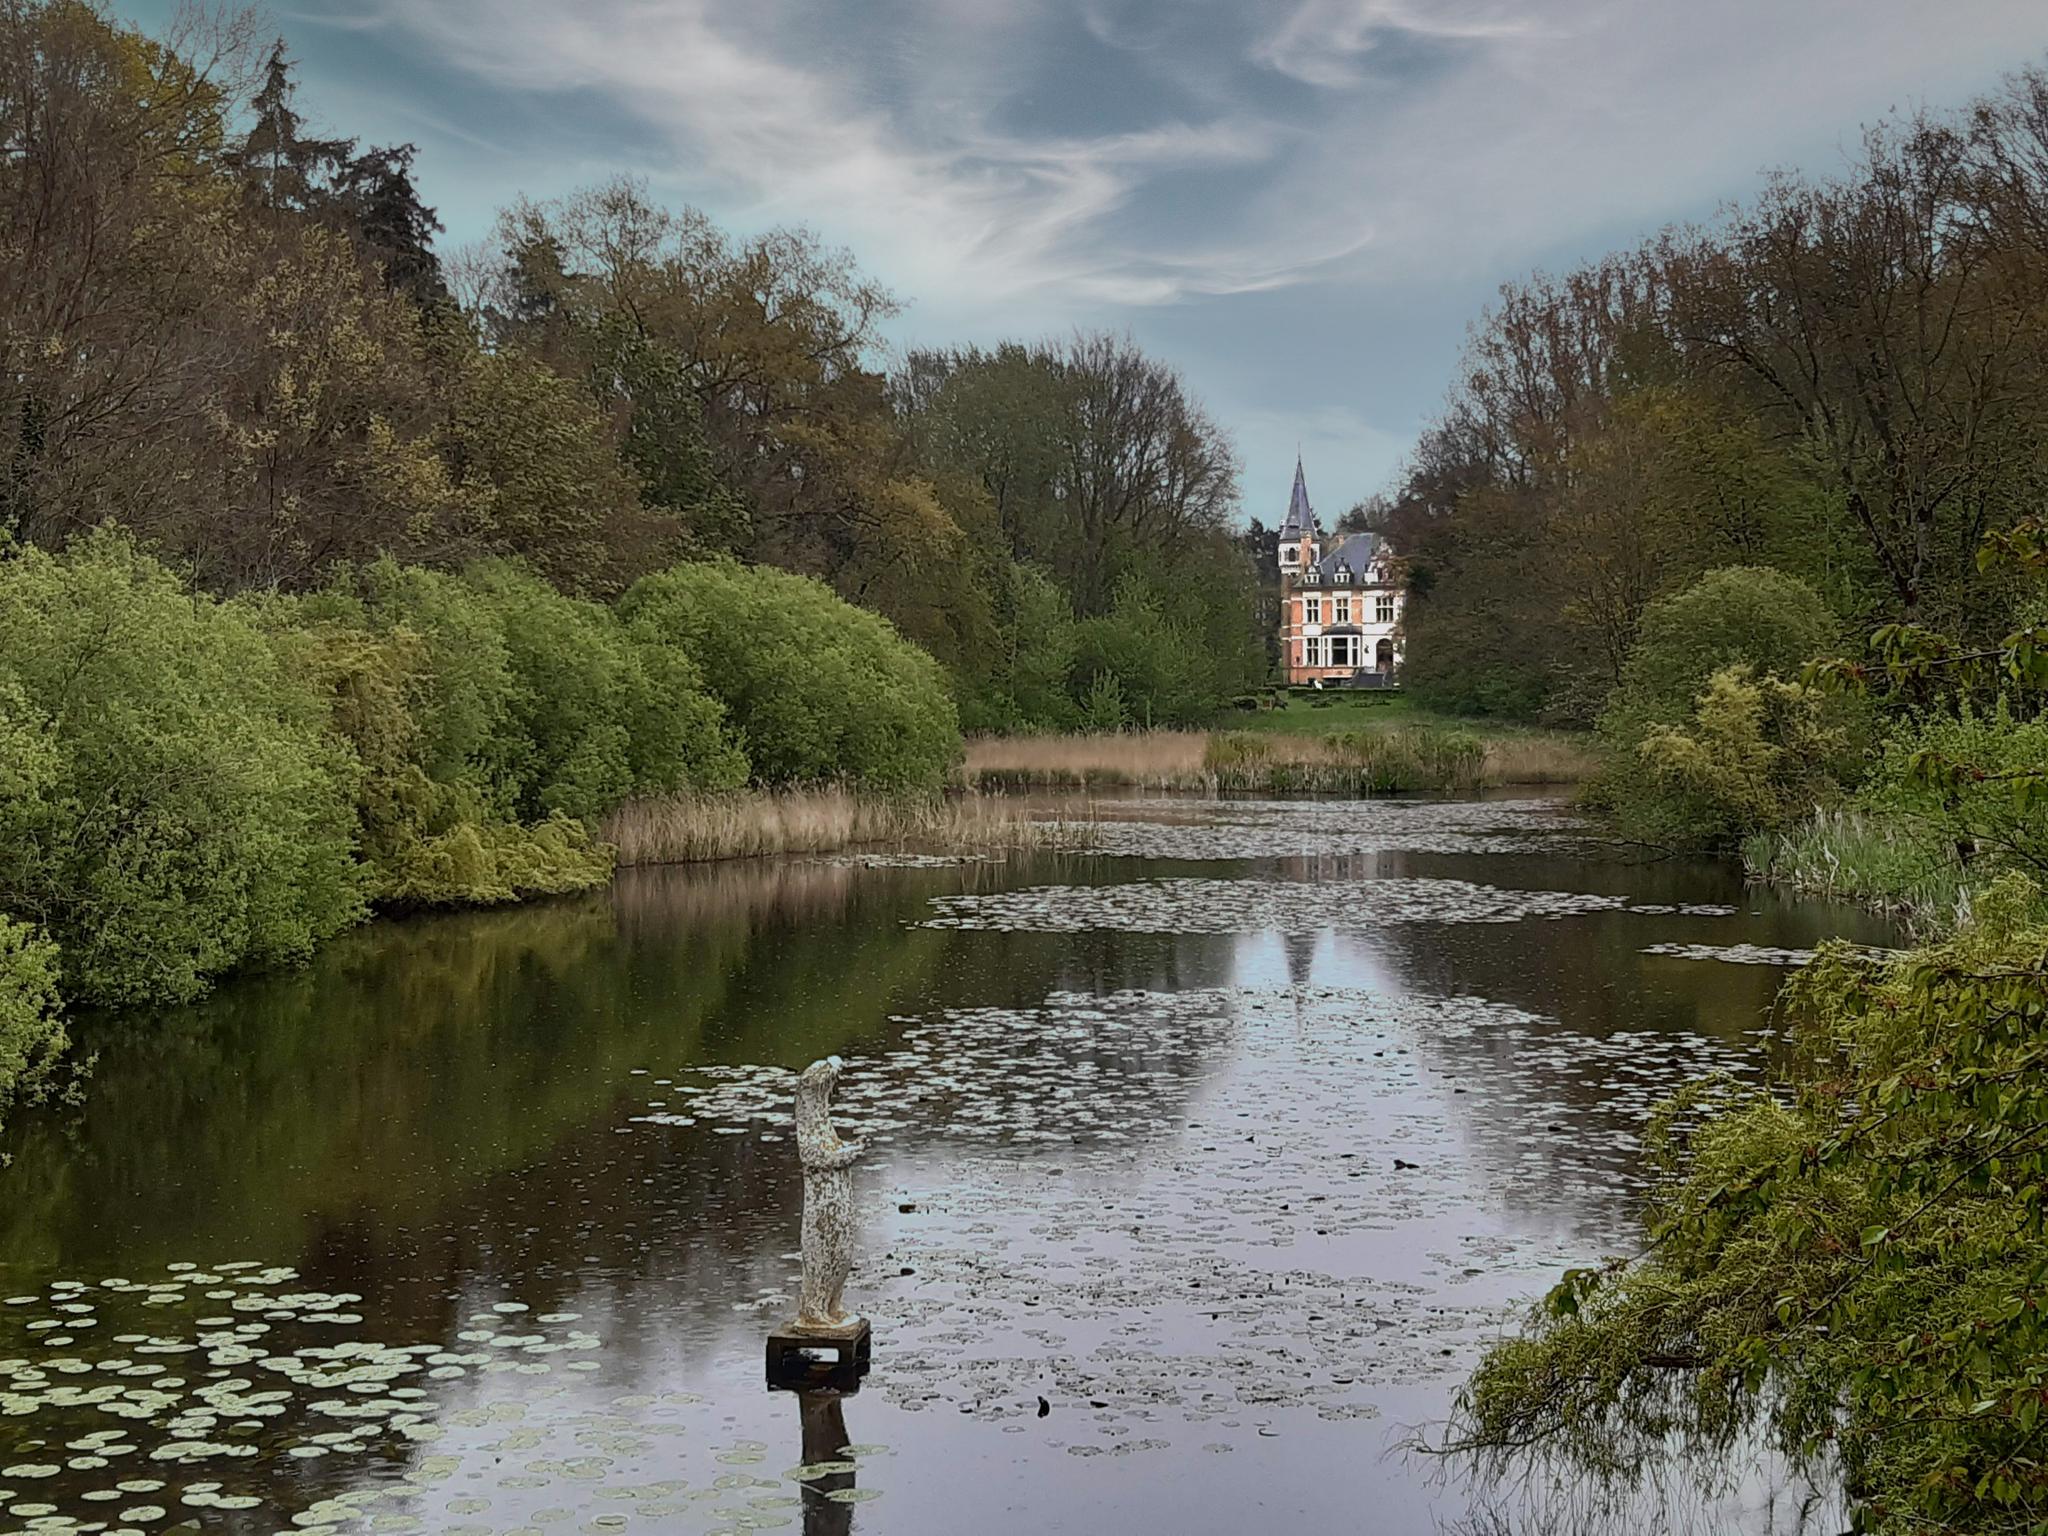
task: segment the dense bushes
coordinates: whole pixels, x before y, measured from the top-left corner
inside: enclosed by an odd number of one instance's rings
[[[100,1001],[176,1000],[194,996],[213,975],[234,965],[297,959],[364,911],[365,877],[352,855],[354,793],[360,765],[344,744],[324,732],[321,701],[280,659],[250,613],[186,591],[176,577],[121,538],[98,534],[59,557],[29,549],[0,564],[0,849],[0,913],[43,926],[61,947],[64,990],[73,998]]]
[[[1745,851],[1756,871],[1817,894],[1844,896],[1905,914],[1921,926],[1937,927],[1954,921],[1968,890],[2007,872],[2048,879],[2048,814],[2031,787],[2048,781],[2048,718],[2024,715],[2011,697],[2002,694],[1985,709],[1960,700],[1954,707],[1911,715],[1897,722],[1875,756],[1867,780],[1844,809],[1815,812],[1789,827],[1754,838]]]
[[[709,563],[678,566],[639,581],[621,600],[619,611],[640,643],[671,647],[697,659],[709,689],[721,701],[758,783],[794,783],[838,780],[885,791],[937,789],[961,750],[957,714],[942,674],[932,658],[900,637],[885,619],[846,604],[821,583],[764,567]]]
[[[61,1019],[57,984],[58,954],[55,944],[27,925],[0,916],[0,1119],[18,1099],[35,1097],[47,1083],[52,1069],[68,1043]]]
[[[1461,1402],[1458,1437],[1468,1448],[1521,1460],[1532,1453],[1621,1488],[1682,1450],[1713,1477],[1758,1436],[1846,1491],[1859,1532],[2037,1532],[2048,1494],[2038,1437],[2048,1376],[2048,1331],[2039,1301],[2048,1195],[2048,941],[2038,888],[2011,874],[1987,887],[1973,921],[1945,944],[1893,956],[1833,945],[1791,985],[1787,1001],[1801,1066],[1775,1090],[1704,1083],[1659,1119],[1642,1258],[1568,1273],[1521,1337],[1493,1347]]]
[[[1691,588],[1647,607],[1617,688],[1598,722],[1604,762],[1590,795],[1638,838],[1675,846],[1728,847],[1760,828],[1776,826],[1832,796],[1836,775],[1848,773],[1858,741],[1853,709],[1843,700],[1822,698],[1789,680],[1836,644],[1836,623],[1819,596],[1795,578],[1764,568],[1728,568],[1707,573]]]
[[[101,532],[56,555],[29,548],[0,561],[0,925],[8,974],[0,980],[0,1087],[54,1047],[48,963],[72,1002],[137,1003],[189,1000],[230,967],[296,960],[372,906],[497,902],[586,888],[609,878],[613,852],[590,829],[631,796],[732,789],[746,782],[842,781],[887,791],[937,787],[959,749],[953,710],[937,665],[878,618],[850,607],[814,581],[733,566],[676,567],[635,590],[631,624],[603,605],[564,595],[519,566],[487,561],[456,575],[383,562],[343,571],[314,593],[215,601],[115,532]]]

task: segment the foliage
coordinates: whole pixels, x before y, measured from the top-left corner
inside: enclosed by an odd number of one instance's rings
[[[59,963],[57,946],[34,927],[0,915],[0,1119],[17,1101],[33,1100],[47,1088],[54,1069],[69,1043],[62,1021],[57,979]]]
[[[341,578],[322,593],[274,608],[281,644],[330,702],[332,728],[352,746],[364,770],[357,802],[363,852],[376,871],[378,899],[399,904],[500,901],[585,888],[610,876],[610,854],[590,841],[587,826],[631,795],[727,788],[744,779],[745,761],[724,730],[722,709],[701,684],[689,656],[630,634],[607,608],[562,595],[517,566],[485,562],[457,577],[385,562]]]
[[[880,790],[938,789],[961,750],[957,714],[941,673],[930,657],[903,639],[885,619],[845,604],[820,582],[764,567],[704,563],[679,566],[639,581],[620,601],[619,612],[643,643],[677,647],[701,666],[706,687],[722,702],[757,782],[772,784],[843,782]]]
[[[1604,1477],[1630,1478],[1678,1442],[1705,1463],[1725,1454],[1759,1421],[1792,1456],[1839,1468],[1865,1531],[2032,1532],[2048,1517],[2048,1466],[2038,1453],[2048,1374],[2042,1295],[2048,1275],[2048,1071],[2048,932],[2036,916],[2040,893],[2018,876],[2003,876],[1980,900],[1973,923],[1948,943],[1892,958],[1833,945],[1789,990],[1802,1058],[1788,1101],[1766,1092],[1704,1085],[1661,1119],[1648,1253],[1634,1262],[1569,1273],[1520,1338],[1491,1351],[1461,1402],[1458,1443],[1492,1453],[1536,1451]]]
[[[1756,678],[1746,663],[1716,671],[1699,697],[1691,719],[1678,725],[1653,725],[1637,747],[1650,797],[1631,803],[1631,830],[1648,840],[1698,847],[1732,847],[1757,831],[1776,829],[1835,797],[1850,758],[1850,738],[1826,696],[1774,677]]]
[[[1731,846],[1751,833],[1775,827],[1834,796],[1833,775],[1851,772],[1859,727],[1854,708],[1784,681],[1833,645],[1836,625],[1817,594],[1795,578],[1768,569],[1732,568],[1711,571],[1686,590],[1646,607],[1619,686],[1598,723],[1606,764],[1589,794],[1637,837],[1670,845]]]
[[[1476,790],[1484,781],[1487,745],[1471,732],[1410,725],[1390,729],[1335,732],[1318,737],[1289,739],[1262,733],[1224,732],[1211,736],[1203,760],[1218,790],[1270,793],[1322,793],[1358,796],[1419,791],[1446,793]]]
[[[1215,635],[1205,632],[1205,620],[1218,620],[1227,633],[1231,615],[1205,611],[1198,594],[1173,594],[1134,577],[1125,579],[1108,614],[1078,624],[1074,639],[1076,680],[1085,679],[1091,714],[1097,709],[1092,697],[1101,677],[1113,679],[1124,720],[1139,727],[1200,725],[1213,718],[1227,699],[1259,681],[1264,659],[1250,643],[1217,644]]]
[[[1066,729],[1080,722],[1080,706],[1069,690],[1077,655],[1078,635],[1070,601],[1049,575],[1031,566],[1013,564],[1003,573],[996,601],[994,636],[973,666],[961,670],[960,705],[963,727],[970,732]]]
[[[1654,604],[1718,566],[1770,567],[1805,581],[1854,630],[1891,622],[1931,624],[1979,646],[2006,621],[2009,588],[1972,566],[1980,536],[2008,531],[2039,509],[2048,425],[2048,334],[2037,322],[2048,294],[2048,75],[2037,64],[1957,112],[1918,111],[1869,129],[1853,162],[1836,177],[1774,176],[1757,197],[1705,226],[1674,229],[1574,270],[1511,283],[1475,325],[1452,397],[1418,446],[1389,512],[1389,532],[1411,566],[1407,681],[1434,707],[1589,723],[1621,680],[1638,622]]]
[[[59,557],[31,548],[0,564],[0,773],[10,792],[0,799],[0,913],[41,926],[62,946],[64,990],[77,999],[115,1003],[189,999],[232,965],[296,960],[363,911],[363,877],[352,855],[354,756],[322,733],[320,700],[280,663],[261,630],[246,612],[186,592],[176,576],[120,536],[100,533]]]

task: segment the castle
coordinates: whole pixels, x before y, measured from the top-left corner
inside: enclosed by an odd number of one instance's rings
[[[1298,459],[1289,507],[1277,540],[1280,581],[1279,623],[1281,663],[1287,683],[1325,687],[1393,687],[1403,656],[1402,623],[1405,597],[1398,565],[1384,540],[1372,532],[1343,535],[1327,550],[1308,498],[1302,466]]]

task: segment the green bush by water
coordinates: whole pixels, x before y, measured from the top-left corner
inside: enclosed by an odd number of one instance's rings
[[[60,556],[29,548],[0,563],[0,839],[0,914],[43,927],[61,948],[63,990],[76,1001],[137,1002],[187,999],[230,966],[303,959],[317,942],[363,916],[369,880],[353,849],[359,762],[346,743],[326,731],[323,701],[281,659],[250,611],[187,591],[177,577],[121,537],[101,533]]]
[[[1946,924],[1968,910],[1969,892],[2010,871],[2038,880],[2048,874],[2048,813],[2029,787],[2048,773],[2048,718],[2022,715],[2010,699],[2000,698],[1984,709],[1968,704],[1906,717],[1896,725],[1875,757],[1868,779],[1846,807],[1813,812],[1790,827],[1752,839],[1744,849],[1752,872],[1818,894],[1846,897],[1900,912],[1929,927]],[[1942,772],[1942,765],[1968,765],[1968,772]]]
[[[68,1046],[57,983],[58,953],[56,945],[31,926],[0,916],[0,1121],[17,1100],[35,1098],[47,1084],[57,1061]]]
[[[678,566],[641,580],[619,602],[630,633],[643,643],[670,648],[696,659],[708,690],[721,702],[758,783],[780,784],[838,781],[891,792],[937,790],[962,751],[958,717],[942,671],[929,655],[903,639],[886,619],[843,602],[821,583],[774,569],[720,562]]]
[[[1736,567],[1712,571],[1683,592],[1648,606],[1618,687],[1598,721],[1603,765],[1587,796],[1632,836],[1651,842],[1687,848],[1731,848],[1756,831],[1775,829],[1834,795],[1837,777],[1848,776],[1861,738],[1857,708],[1844,699],[1824,699],[1789,680],[1837,644],[1837,625],[1820,597],[1798,580],[1775,570]]]
[[[802,578],[729,566],[677,568],[636,588],[629,624],[609,607],[562,594],[519,566],[489,561],[452,575],[382,561],[340,573],[314,593],[220,601],[196,591],[124,535],[104,531],[59,554],[27,548],[0,562],[0,921],[11,924],[0,1039],[0,1092],[44,1052],[50,1003],[37,978],[48,955],[69,1001],[126,1004],[188,1001],[233,967],[294,962],[373,907],[489,903],[585,889],[609,879],[614,854],[590,829],[628,798],[806,780],[900,791],[938,786],[960,748],[951,702],[937,665],[882,621]]]

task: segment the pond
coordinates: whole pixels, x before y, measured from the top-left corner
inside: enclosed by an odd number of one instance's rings
[[[1121,1530],[1506,1529],[1495,1498],[1402,1447],[1443,1413],[1481,1348],[1565,1267],[1627,1250],[1640,1189],[1636,1138],[1650,1106],[1690,1075],[1766,1069],[1772,997],[1800,951],[1833,934],[1886,943],[1874,919],[1745,887],[1736,871],[1601,844],[1548,801],[1219,802],[1100,801],[1089,853],[986,859],[845,856],[629,871],[601,898],[377,924],[330,946],[303,972],[236,982],[194,1009],[85,1027],[97,1060],[83,1102],[18,1117],[0,1210],[0,1502],[9,1529],[435,1532]],[[762,1385],[763,1339],[793,1298],[801,1185],[787,1123],[792,1070],[833,1051],[845,1058],[838,1125],[869,1145],[854,1174],[863,1245],[848,1299],[875,1322],[874,1370],[855,1396],[801,1401]],[[1739,1478],[1705,1528],[1797,1529],[1805,1489],[1764,1473]]]

